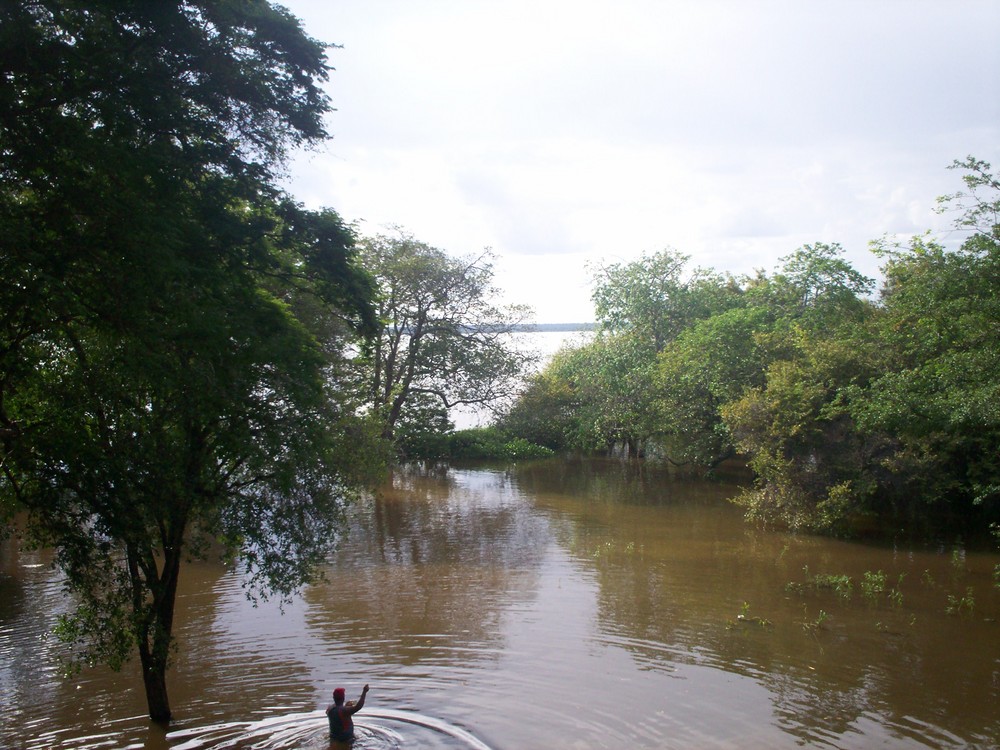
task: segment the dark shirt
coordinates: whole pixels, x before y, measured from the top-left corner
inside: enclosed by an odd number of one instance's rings
[[[338,706],[334,705],[327,709],[327,713],[331,740],[342,742],[351,742],[354,738],[354,733],[353,720],[350,712],[343,706]]]

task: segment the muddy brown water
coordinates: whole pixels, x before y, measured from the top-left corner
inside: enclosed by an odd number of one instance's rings
[[[367,708],[356,716],[359,750],[389,748],[565,749],[588,748],[990,748],[1000,746],[1000,592],[993,579],[1000,556],[945,544],[917,547],[852,543],[754,528],[730,502],[736,483],[678,480],[651,466],[556,460],[511,467],[398,472],[383,493],[351,509],[351,530],[327,568],[328,579],[285,608],[248,603],[236,574],[220,566],[200,564],[184,568],[177,623],[178,649],[168,683],[176,719],[167,734],[149,724],[135,666],[118,674],[95,668],[64,678],[55,659],[59,647],[46,635],[66,601],[47,554],[20,550],[12,540],[0,543],[0,748],[263,748],[326,748],[324,708],[333,687],[344,684],[351,699],[366,681],[371,685]]]

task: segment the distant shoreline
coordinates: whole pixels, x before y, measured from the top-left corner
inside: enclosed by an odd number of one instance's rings
[[[499,324],[462,325],[463,329],[471,332],[486,331],[497,331],[515,333],[573,332],[591,332],[597,329],[597,323],[524,323],[515,325]]]
[[[517,324],[510,329],[514,332],[575,332],[592,331],[596,329],[596,323],[539,323],[537,324]]]

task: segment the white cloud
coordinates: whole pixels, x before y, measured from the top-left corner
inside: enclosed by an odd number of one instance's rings
[[[1000,48],[993,39],[1000,22],[1000,2],[919,0],[780,2],[609,0],[421,0],[288,0],[312,36],[344,45],[331,53],[332,141],[324,152],[297,160],[290,189],[307,204],[333,206],[348,220],[363,220],[366,232],[396,223],[431,244],[460,255],[490,246],[499,254],[497,280],[513,301],[533,304],[541,322],[591,319],[587,262],[626,260],[669,246],[693,256],[693,264],[740,272],[773,265],[804,242],[840,242],[864,273],[877,270],[866,243],[884,234],[908,234],[946,226],[933,212],[935,195],[959,189],[958,175],[944,169],[953,160],[972,153],[1000,165]]]

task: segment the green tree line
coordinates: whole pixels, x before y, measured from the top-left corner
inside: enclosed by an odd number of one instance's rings
[[[837,244],[809,244],[782,258],[776,270],[739,278],[713,271],[687,269],[689,258],[671,250],[595,269],[593,298],[600,328],[592,343],[559,352],[542,371],[531,377],[519,400],[497,425],[505,432],[559,451],[625,451],[632,456],[655,455],[674,464],[706,472],[735,457],[748,463],[756,482],[739,499],[751,518],[792,528],[845,533],[888,523],[913,529],[960,528],[981,533],[1000,520],[1000,182],[987,163],[971,157],[952,166],[964,171],[965,191],[942,198],[941,209],[958,212],[956,227],[967,234],[960,247],[949,250],[926,235],[898,245],[882,239],[871,244],[881,262],[882,286],[853,268]]]

